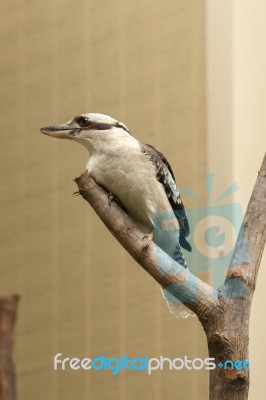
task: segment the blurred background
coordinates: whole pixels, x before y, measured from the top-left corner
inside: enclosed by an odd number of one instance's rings
[[[69,0],[29,1],[10,0],[1,4],[1,90],[0,94],[1,116],[1,241],[0,296],[16,293],[21,296],[17,321],[15,357],[19,400],[88,398],[99,399],[156,399],[205,400],[208,392],[207,371],[156,371],[150,376],[140,371],[123,371],[114,376],[108,371],[53,371],[54,354],[61,353],[66,357],[143,357],[207,357],[206,338],[197,319],[177,320],[170,315],[162,299],[158,285],[141,269],[119,245],[87,204],[79,197],[71,197],[77,186],[71,179],[83,173],[88,157],[86,150],[72,142],[53,140],[39,133],[40,127],[64,122],[81,113],[96,112],[110,115],[125,123],[137,139],[152,144],[165,154],[173,168],[179,188],[188,187],[201,197],[206,198],[204,178],[207,171],[215,174],[214,192],[220,195],[235,181],[240,189],[229,199],[240,203],[245,211],[265,151],[266,55],[264,51],[266,4],[263,0],[134,0],[86,0],[73,2]],[[263,287],[266,277],[264,257],[252,306],[251,327],[251,400],[263,400],[262,385],[266,352],[262,345],[266,332],[264,312],[265,292]],[[198,207],[194,200],[182,194],[187,208]],[[203,271],[198,275],[205,279],[207,273]]]

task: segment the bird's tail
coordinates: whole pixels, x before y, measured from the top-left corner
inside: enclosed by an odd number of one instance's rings
[[[180,318],[186,318],[190,316],[195,316],[195,314],[182,303],[175,298],[167,289],[162,289],[161,287],[162,294],[167,304],[170,311],[175,317]],[[173,259],[186,269],[188,268],[182,252],[179,245],[178,245],[174,253]]]
[[[196,315],[182,303],[176,299],[170,299],[173,298],[173,297],[170,292],[169,292],[165,289],[161,288],[162,293],[163,297],[166,302],[170,312],[177,318],[182,318],[193,317]]]

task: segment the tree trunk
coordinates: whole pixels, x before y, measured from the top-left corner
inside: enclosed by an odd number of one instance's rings
[[[0,400],[16,400],[15,374],[13,358],[14,329],[15,325],[17,308],[19,297],[15,295],[3,298],[0,298]]]
[[[88,201],[110,231],[129,253],[163,288],[167,288],[177,299],[181,298],[185,305],[197,315],[206,333],[209,352],[210,357],[215,358],[216,368],[210,371],[210,400],[248,400],[249,378],[248,347],[249,337],[249,322],[251,303],[256,284],[259,267],[266,240],[266,156],[265,156],[241,227],[225,282],[217,291],[174,261],[152,242],[147,249],[143,241],[143,234],[125,212],[115,203],[110,206],[108,202],[108,193],[95,182],[86,172],[76,179],[80,194]]]

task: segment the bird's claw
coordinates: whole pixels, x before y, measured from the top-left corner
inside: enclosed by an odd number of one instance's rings
[[[108,199],[109,207],[110,207],[112,202],[114,201],[119,205],[122,210],[124,210],[125,213],[126,211],[126,209],[125,208],[119,199],[114,195],[112,194],[114,193],[109,192],[108,195]]]
[[[153,240],[153,232],[151,232],[149,233],[144,235],[142,239],[144,245],[142,249],[142,251],[143,251],[147,250]]]
[[[110,192],[109,191],[108,198],[109,208],[111,205],[112,201],[116,200],[115,196]]]
[[[76,197],[82,194],[79,192],[81,191],[77,191],[73,193],[72,196],[72,197]]]

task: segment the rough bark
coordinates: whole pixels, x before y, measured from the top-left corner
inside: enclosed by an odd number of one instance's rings
[[[15,326],[17,307],[19,298],[15,295],[12,296],[0,298],[0,400],[16,400],[15,374],[13,358],[14,330]]]
[[[206,333],[210,357],[215,357],[217,367],[210,372],[210,400],[244,400],[248,399],[249,377],[249,371],[244,367],[243,362],[248,361],[249,321],[251,302],[255,288],[258,271],[266,239],[266,156],[265,156],[251,197],[235,247],[226,279],[223,285],[217,291],[180,266],[153,243],[145,247],[143,239],[143,234],[125,212],[114,202],[109,205],[107,192],[96,184],[86,171],[80,177],[75,179],[79,189],[79,193],[88,201],[107,227],[116,238],[138,263],[164,288],[171,288],[171,292],[178,300],[182,299],[186,306],[196,313]],[[234,362],[241,360],[242,364],[237,364],[224,368],[217,366],[227,360]]]

